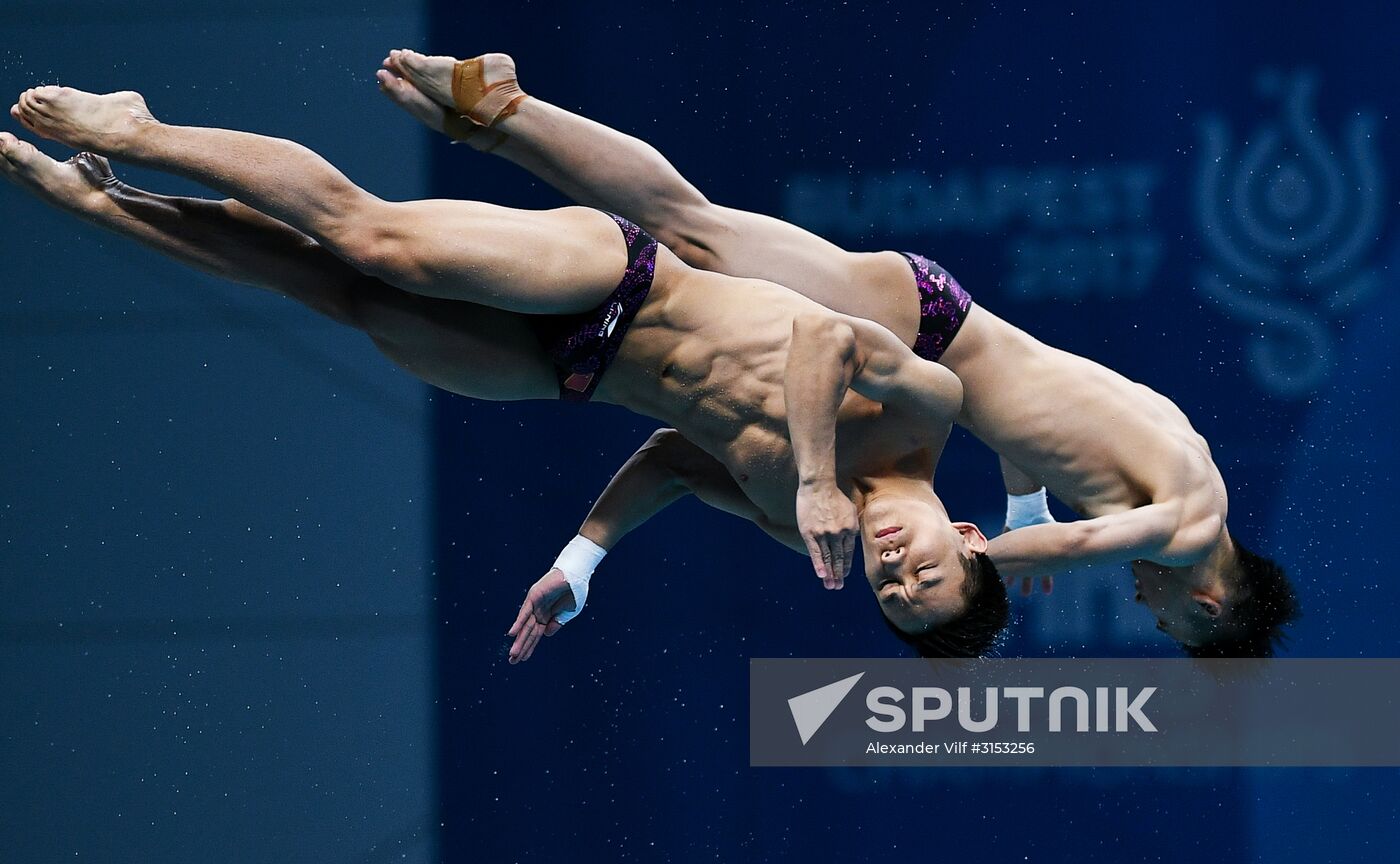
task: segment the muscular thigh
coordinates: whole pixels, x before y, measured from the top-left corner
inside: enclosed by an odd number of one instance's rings
[[[616,223],[604,212],[580,206],[544,211],[517,210],[479,202],[444,200],[428,200],[385,204],[376,221],[388,234],[382,246],[389,263],[385,273],[369,270],[398,286],[422,295],[467,301],[525,314],[567,314],[587,311],[602,303],[617,286],[627,266],[626,242]]]
[[[431,385],[462,395],[494,401],[559,398],[555,372],[524,315],[464,302],[416,296],[377,282],[365,288],[356,308],[360,326],[390,360]]]
[[[678,254],[690,265],[739,277],[766,279],[787,287],[835,311],[881,323],[911,344],[918,330],[918,297],[911,269],[903,257],[893,252],[853,253],[795,225],[765,215],[707,204],[702,211],[676,219],[682,227],[668,232]]]

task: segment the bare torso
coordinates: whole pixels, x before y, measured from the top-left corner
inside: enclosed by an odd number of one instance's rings
[[[1225,486],[1205,441],[1169,399],[1093,361],[1050,347],[974,303],[968,317],[941,361],[964,382],[964,403],[958,422],[1001,455],[1047,486],[1048,490],[1085,517],[1103,516],[1153,503],[1177,501],[1183,505],[1183,525],[1214,515],[1223,521],[1227,506]],[[860,291],[848,291],[833,283],[791,279],[792,286],[817,302],[844,313],[870,318],[887,326],[909,345],[917,332],[917,292],[908,263],[894,252],[852,256]]]
[[[652,290],[631,325],[618,355],[601,380],[593,399],[621,405],[675,427],[723,465],[764,517],[764,527],[777,535],[795,529],[797,474],[788,432],[783,380],[794,318],[801,313],[824,311],[816,302],[776,284],[692,269],[662,247]],[[452,392],[484,399],[557,399],[558,381],[524,316],[464,303],[423,298],[382,287],[368,299],[374,306],[365,329],[389,358],[422,379]],[[947,434],[887,414],[881,405],[850,391],[843,402],[837,425],[838,474],[849,493],[853,478],[907,471],[929,478]]]
[[[805,312],[824,312],[820,304],[776,284],[691,269],[665,250],[659,259],[654,287],[598,390],[597,398],[623,405],[673,426],[721,463],[765,517],[769,529],[796,528],[797,473],[788,431],[784,379],[794,318]],[[914,471],[929,478],[948,431],[929,430],[888,413],[880,404],[848,391],[838,414],[836,451],[841,485],[849,492],[855,477]]]
[[[1223,519],[1227,502],[1224,484],[1206,442],[1176,405],[1160,394],[1097,363],[1044,344],[980,307],[975,307],[943,360],[964,382],[966,396],[959,422],[998,452],[1030,474],[1081,515],[1095,517],[1173,499],[1184,502],[1189,520],[1192,514],[1215,513]]]

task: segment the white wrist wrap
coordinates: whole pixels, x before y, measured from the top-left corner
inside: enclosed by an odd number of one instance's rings
[[[575,618],[583,609],[587,598],[589,581],[595,570],[607,553],[605,549],[579,534],[569,542],[558,556],[553,566],[562,572],[573,593],[575,604],[573,610],[559,613],[557,618],[561,625]]]
[[[1023,527],[1055,521],[1048,508],[1046,489],[1043,487],[1035,492],[1024,495],[1007,495],[1006,530],[1013,530]]]

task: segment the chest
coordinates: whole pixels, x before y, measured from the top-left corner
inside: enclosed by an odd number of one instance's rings
[[[879,404],[857,397],[846,402],[838,416],[836,440],[836,472],[840,487],[850,495],[854,478],[908,470],[911,465],[932,475],[934,455],[920,434],[885,413]],[[719,457],[746,496],[774,526],[796,526],[795,503],[798,481],[798,467],[785,423],[775,424],[755,424],[745,429],[724,448]]]

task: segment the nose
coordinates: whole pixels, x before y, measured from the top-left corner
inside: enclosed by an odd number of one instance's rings
[[[888,568],[897,568],[902,561],[905,555],[905,547],[901,545],[892,549],[885,549],[880,554],[882,564]]]

